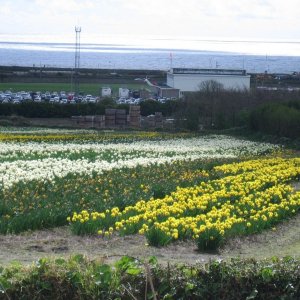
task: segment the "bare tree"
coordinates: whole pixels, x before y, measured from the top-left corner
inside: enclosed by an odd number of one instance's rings
[[[208,80],[203,82],[199,84],[199,91],[201,95],[206,101],[205,100],[206,121],[204,120],[205,123],[209,123],[209,127],[214,127],[215,124],[214,124],[216,116],[217,111],[216,110],[219,106],[217,102],[224,90],[224,86],[220,83],[216,81],[212,80]]]

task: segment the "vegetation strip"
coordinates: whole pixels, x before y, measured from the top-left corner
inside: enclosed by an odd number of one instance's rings
[[[95,261],[90,261],[80,255],[75,255],[68,260],[60,259],[53,260],[47,259],[42,259],[29,266],[25,266],[15,263],[8,267],[0,269],[0,299],[119,299],[263,299],[300,299],[300,283],[299,260],[289,257],[281,259],[276,258],[262,261],[249,260],[243,261],[236,259],[229,262],[222,261],[220,262],[214,261],[208,264],[192,266],[160,266],[156,258],[152,257],[142,261],[130,257],[124,256],[112,266]]]

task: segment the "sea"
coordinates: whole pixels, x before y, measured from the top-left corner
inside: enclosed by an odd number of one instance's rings
[[[98,38],[91,42],[83,40],[80,44],[80,67],[85,68],[118,70],[119,69],[152,70],[168,70],[172,68],[209,68],[232,69],[244,69],[249,73],[260,73],[265,72],[290,74],[294,72],[300,72],[300,41],[283,41],[229,40],[216,39],[212,40],[202,39],[150,39],[144,40],[123,38],[122,40],[106,39]],[[48,42],[47,38],[41,41],[33,38],[12,39],[7,36],[0,36],[0,66],[9,66],[73,68],[75,63],[75,42],[52,41]]]

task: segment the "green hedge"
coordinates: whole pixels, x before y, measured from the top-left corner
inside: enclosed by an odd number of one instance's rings
[[[41,103],[29,102],[19,103],[21,104],[4,103],[0,104],[0,116],[7,116],[16,115],[25,117],[36,118],[49,118],[53,117],[58,118],[62,118],[69,117],[77,115],[100,115],[105,113],[106,105],[101,103],[93,104],[94,103],[84,104],[81,103],[77,104],[65,104],[65,105],[54,103]]]
[[[222,299],[300,299],[300,275],[299,260],[290,258],[266,260],[260,262],[253,260],[233,260],[229,262],[213,262],[204,265],[188,266],[169,266],[163,267],[157,264],[156,258],[152,257],[146,263],[127,256],[123,257],[113,266],[94,261],[88,261],[82,255],[77,255],[68,260],[60,259],[53,260],[45,259],[40,260],[30,267],[26,267],[19,264],[15,264],[5,268],[0,268],[0,299]]]
[[[291,101],[293,102],[270,104],[264,105],[252,111],[250,115],[250,128],[255,131],[263,132],[269,134],[283,137],[296,138],[300,136],[300,101]]]
[[[16,115],[24,117],[37,118],[49,118],[53,117],[58,118],[64,118],[79,115],[100,115],[105,113],[105,108],[124,108],[129,111],[129,104],[123,104],[117,105],[110,99],[106,99],[97,104],[92,103],[84,104],[86,103],[71,104],[45,103],[26,102],[18,104],[8,103],[0,103],[0,116],[7,116]],[[161,103],[157,101],[147,100],[140,103],[142,116],[147,116],[156,112],[162,112],[164,116],[169,116],[176,110],[177,102],[175,101],[168,101],[165,103]]]

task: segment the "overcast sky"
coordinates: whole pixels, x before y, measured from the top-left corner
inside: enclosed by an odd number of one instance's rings
[[[44,35],[62,36],[74,38],[74,26],[79,23],[82,28],[82,39],[97,35],[105,35],[113,37],[124,35],[140,36],[144,38],[155,37],[210,39],[268,40],[300,40],[300,5],[299,0],[0,0],[0,36],[4,36],[35,35],[37,40]]]

